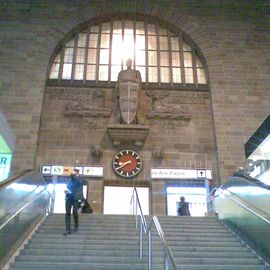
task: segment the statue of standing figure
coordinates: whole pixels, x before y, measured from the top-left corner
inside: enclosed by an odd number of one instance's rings
[[[132,64],[132,59],[128,58],[126,62],[127,69],[119,72],[118,77],[117,86],[118,94],[117,92],[118,106],[118,119],[119,123],[128,124],[138,124],[138,119],[139,96],[139,92],[141,88],[141,77],[140,72],[131,68]]]

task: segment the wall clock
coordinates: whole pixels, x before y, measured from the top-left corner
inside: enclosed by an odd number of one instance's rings
[[[117,153],[113,158],[112,164],[114,170],[118,175],[126,178],[130,178],[135,176],[138,175],[142,168],[142,164],[143,164],[142,160],[139,154],[136,152],[132,150],[125,149]]]

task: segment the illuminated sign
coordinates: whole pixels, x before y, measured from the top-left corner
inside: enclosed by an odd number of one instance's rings
[[[63,165],[65,166],[59,165],[42,165],[40,170],[43,175],[48,175],[48,176],[52,175],[61,176],[67,176],[71,174],[71,173],[74,169],[78,169],[81,176],[90,177],[103,177],[104,175],[104,169],[103,167],[93,166],[87,166],[79,165],[73,166]]]
[[[8,178],[9,176],[11,164],[12,156],[12,154],[6,154],[0,153],[0,181],[2,181]]]
[[[156,169],[151,169],[151,178],[154,179],[203,179],[212,179],[212,174],[211,170],[205,169],[172,169],[154,168]]]

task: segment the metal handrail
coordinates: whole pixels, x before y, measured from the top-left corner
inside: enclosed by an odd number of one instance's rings
[[[144,257],[143,256],[143,232],[144,230],[144,234],[148,234],[148,270],[152,270],[152,238],[151,236],[152,228],[156,228],[156,230],[158,234],[164,249],[164,269],[167,270],[169,269],[169,263],[168,259],[169,259],[172,265],[174,270],[178,270],[177,269],[172,252],[167,243],[165,239],[164,233],[159,221],[157,217],[156,216],[152,216],[151,220],[149,225],[147,225],[145,217],[142,210],[139,198],[136,187],[134,187],[132,196],[130,204],[131,203],[133,202],[133,210],[135,210],[136,225],[136,229],[137,227],[137,218],[138,214],[137,212],[137,208],[139,208],[140,221],[140,258]],[[135,196],[136,198],[136,205],[135,202]],[[135,209],[134,208],[135,205]]]
[[[215,197],[215,193],[217,190],[217,188],[213,188],[213,190],[210,190],[212,191],[208,194],[207,198],[207,202],[206,202],[208,214],[213,215],[214,215],[215,210],[214,208],[214,204],[213,202]]]
[[[220,189],[218,189],[218,192],[220,192],[224,195],[229,199],[233,201],[248,211],[262,220],[268,224],[270,224],[270,220],[266,218],[254,211],[250,208],[238,200],[231,197],[226,194],[226,192],[228,192],[233,195],[235,196],[237,195],[235,195],[229,191],[228,190],[225,192]]]

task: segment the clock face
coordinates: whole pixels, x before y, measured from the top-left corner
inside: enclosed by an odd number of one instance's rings
[[[120,176],[128,178],[138,175],[142,168],[142,160],[138,153],[132,150],[123,150],[119,152],[114,156],[112,165],[116,173]]]

